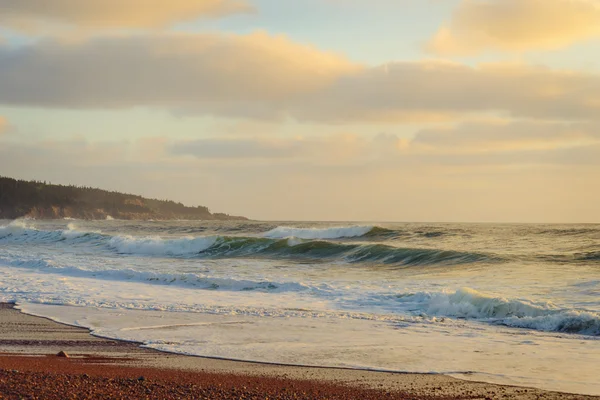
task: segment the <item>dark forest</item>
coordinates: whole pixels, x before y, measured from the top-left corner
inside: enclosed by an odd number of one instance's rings
[[[13,219],[23,217],[29,217],[39,219],[55,219],[66,218],[89,219],[137,219],[144,220],[151,219],[230,220],[247,218],[220,213],[212,213],[206,206],[188,207],[180,203],[168,200],[147,199],[141,196],[80,186],[51,184],[44,182],[18,180],[6,177],[0,177],[0,219]]]

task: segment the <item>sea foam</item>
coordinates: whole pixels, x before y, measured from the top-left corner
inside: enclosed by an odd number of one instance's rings
[[[64,266],[50,260],[22,259],[12,259],[0,256],[0,265],[21,268],[37,272],[56,274],[62,277],[81,278],[87,278],[125,282],[135,282],[154,285],[163,285],[210,290],[239,291],[261,291],[279,293],[285,292],[324,291],[326,284],[317,289],[301,283],[291,282],[284,282],[258,281],[228,278],[211,277],[203,274],[187,273],[167,273],[148,271],[141,271],[127,268],[121,269],[89,269],[71,266]]]
[[[156,236],[152,237],[114,236],[108,240],[108,246],[113,249],[122,254],[132,254],[162,256],[187,256],[200,253],[214,245],[218,238],[217,236],[201,237],[190,237],[171,239],[164,239]]]
[[[600,314],[570,309],[562,309],[550,302],[535,302],[525,299],[509,299],[499,296],[491,296],[470,288],[463,288],[453,292],[423,292],[412,294],[398,294],[398,302],[404,306],[409,303],[412,308],[430,315],[478,320],[519,328],[526,328],[540,331],[572,333],[595,336],[600,336]]]
[[[304,239],[328,239],[347,238],[360,237],[365,235],[372,230],[375,226],[354,226],[342,227],[318,228],[297,228],[281,226],[264,233],[264,236],[270,238],[283,238],[294,237]]]

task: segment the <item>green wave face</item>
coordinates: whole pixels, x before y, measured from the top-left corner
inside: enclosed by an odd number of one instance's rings
[[[337,260],[352,263],[366,263],[409,266],[414,265],[430,265],[441,264],[448,265],[465,264],[479,262],[499,262],[499,258],[483,254],[432,249],[402,248],[381,244],[338,243],[320,240],[298,241],[282,239],[222,237],[213,246],[199,253],[200,257],[230,258],[235,257],[251,257],[280,258],[304,260],[309,259],[318,259]]]
[[[481,262],[498,262],[503,260],[495,256],[482,253],[454,251],[432,248],[413,248],[399,247],[377,242],[383,238],[395,238],[416,233],[377,227],[368,228],[360,237],[348,241],[346,237],[334,240],[317,238],[246,236],[195,236],[167,238],[112,235],[95,232],[78,231],[73,229],[48,231],[18,226],[9,226],[0,230],[0,242],[38,244],[47,244],[60,243],[65,246],[81,246],[90,245],[121,254],[181,258],[256,258],[283,259],[301,262],[323,260],[335,262],[395,265],[403,266],[430,265],[454,265]],[[314,231],[308,231],[308,235],[315,235]],[[417,234],[429,234],[429,232],[417,232]]]

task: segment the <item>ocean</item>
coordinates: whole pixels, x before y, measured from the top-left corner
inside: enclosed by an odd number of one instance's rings
[[[466,379],[578,393],[600,394],[600,225],[358,223],[218,221],[141,221],[20,220],[0,222],[0,301],[16,301],[25,312],[92,329],[96,335],[143,342],[146,346],[170,352],[261,362],[409,372],[442,373]]]

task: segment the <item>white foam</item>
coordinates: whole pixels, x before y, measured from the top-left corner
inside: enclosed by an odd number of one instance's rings
[[[0,239],[6,240],[18,243],[31,243],[54,242],[61,240],[72,240],[93,235],[99,235],[101,232],[93,231],[79,231],[73,222],[67,224],[67,229],[61,230],[41,230],[36,228],[30,221],[24,220],[16,220],[5,226],[0,226]]]
[[[165,239],[157,236],[152,237],[114,236],[109,240],[108,245],[120,253],[127,254],[133,254],[163,256],[186,256],[196,254],[209,248],[215,244],[219,237],[218,236],[196,237],[189,237],[173,239]]]
[[[525,299],[519,300],[487,295],[470,288],[463,288],[453,292],[446,292],[427,294],[423,297],[429,297],[427,301],[427,312],[432,314],[465,318],[474,318],[478,319],[516,317],[535,317],[557,312],[558,308],[551,303],[536,304]]]
[[[0,265],[4,265],[60,275],[61,277],[86,278],[120,281],[128,281],[158,285],[164,285],[215,290],[238,291],[262,291],[275,293],[312,291],[312,293],[323,292],[330,289],[326,285],[322,285],[318,288],[295,282],[273,282],[265,280],[255,281],[240,279],[212,277],[204,274],[186,273],[164,273],[148,271],[140,271],[132,269],[89,269],[70,266],[63,266],[49,260],[39,260],[11,259],[0,256]]]
[[[39,230],[25,220],[12,221],[9,225],[0,227],[0,239],[18,243],[35,243],[54,242],[64,240],[73,240],[85,238],[102,240],[110,248],[122,254],[130,254],[164,256],[186,256],[196,254],[214,245],[219,238],[218,236],[194,237],[186,237],[171,239],[162,238],[158,236],[146,237],[137,237],[128,235],[120,236],[101,235],[101,232],[88,230],[84,231],[78,229],[74,223],[70,222],[65,230]]]
[[[63,231],[51,231],[39,230],[35,228],[30,220],[18,219],[4,226],[0,226],[0,239],[16,242],[33,242],[37,243],[39,242],[60,240]]]
[[[574,333],[586,335],[600,336],[600,314],[587,311],[580,311],[560,308],[550,302],[536,302],[526,299],[508,299],[503,297],[487,295],[470,288],[463,288],[453,292],[422,292],[398,296],[398,302],[403,310],[415,310],[420,313],[438,316],[481,320],[514,327],[532,329],[541,331]]]
[[[60,231],[63,238],[67,240],[72,240],[81,238],[96,234],[98,235],[102,233],[99,231],[79,231],[75,224],[71,222],[67,225],[67,229]]]
[[[524,317],[520,318],[514,317],[507,318],[502,321],[505,325],[521,328],[525,328],[551,332],[565,332],[596,336],[600,336],[600,315],[598,314],[586,311],[578,311],[571,310],[567,311],[563,311],[559,313],[534,317]]]
[[[10,235],[19,235],[27,231],[32,229],[31,224],[26,220],[20,219],[12,221],[7,225],[0,226],[0,238],[6,237]]]
[[[264,236],[268,238],[286,238],[293,237],[303,239],[325,239],[348,238],[363,236],[373,229],[373,226],[360,226],[338,227],[325,228],[321,229],[317,228],[299,228],[280,226],[265,233]]]

